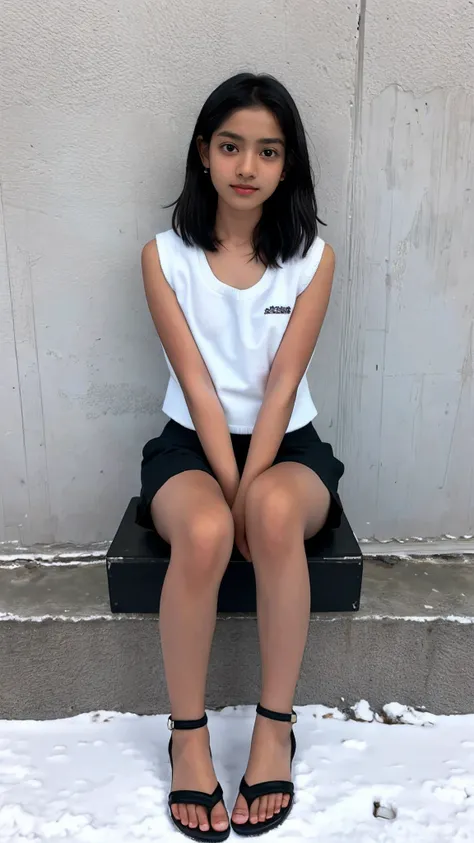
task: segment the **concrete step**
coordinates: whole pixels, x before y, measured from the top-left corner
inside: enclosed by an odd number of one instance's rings
[[[474,561],[470,556],[454,559],[365,559],[361,606],[359,613],[312,614],[309,637],[296,699],[296,704],[350,705],[365,697],[375,709],[390,701],[425,707],[435,713],[465,713],[474,711]],[[8,562],[0,567],[0,718],[50,719],[98,709],[148,713],[168,711],[156,615],[116,614],[110,613],[105,560],[82,560],[75,563]],[[223,615],[218,616],[208,684],[207,707],[212,708],[237,704],[254,704],[259,698],[259,668],[256,620],[254,615]]]

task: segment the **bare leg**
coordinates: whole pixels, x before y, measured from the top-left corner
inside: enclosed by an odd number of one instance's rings
[[[272,467],[260,475],[249,488],[246,506],[246,534],[255,570],[257,590],[258,623],[262,668],[262,685],[261,702],[264,707],[281,712],[291,712],[307,636],[310,611],[310,586],[304,540],[318,532],[326,521],[330,503],[330,494],[317,475],[305,466],[287,461]],[[257,715],[252,740],[250,756],[245,778],[249,785],[268,780],[290,780],[290,724],[272,721]],[[277,794],[256,799],[250,809],[250,821],[256,823],[271,817],[289,802],[289,795]],[[243,823],[249,820],[249,811],[244,798],[239,795],[233,814],[235,823]]]
[[[203,471],[187,471],[171,478],[157,493],[152,503],[152,515],[156,529],[171,546],[171,559],[163,587],[160,608],[160,629],[164,665],[173,719],[199,719],[204,713],[206,679],[210,652],[216,619],[218,589],[232,551],[234,536],[233,519],[218,483]],[[172,789],[200,790],[212,794],[217,782],[210,756],[208,729],[204,727],[194,731],[173,731],[173,753],[174,771]],[[209,827],[205,808],[193,805],[172,805],[174,817],[185,825],[207,831]],[[220,802],[211,813],[211,826],[217,830],[224,830],[229,825],[224,805]]]

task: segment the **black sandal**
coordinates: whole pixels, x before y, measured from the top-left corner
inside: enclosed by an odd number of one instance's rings
[[[249,786],[243,777],[240,784],[239,792],[246,800],[249,811],[254,800],[262,796],[281,793],[290,795],[290,800],[287,807],[282,809],[270,819],[253,824],[249,820],[243,824],[238,824],[231,820],[232,829],[237,834],[243,836],[259,836],[281,825],[287,818],[293,806],[294,794],[294,784],[290,781],[268,781]],[[297,715],[293,710],[291,714],[283,714],[269,710],[257,704],[257,714],[273,720],[295,724],[297,720]],[[292,729],[290,734],[291,738],[291,764],[296,751],[296,740]]]
[[[190,839],[204,843],[219,843],[226,840],[230,834],[230,825],[223,832],[213,829],[211,821],[211,811],[219,802],[223,801],[223,792],[219,783],[211,795],[200,791],[186,790],[171,791],[168,800],[169,807],[174,804],[192,804],[202,806],[207,809],[210,829],[204,832],[198,828],[189,828],[176,819],[170,809],[171,820],[178,830]],[[208,720],[206,713],[200,720],[179,720],[173,721],[170,715],[168,722],[168,727],[171,731],[175,729],[186,730],[201,728],[207,725]],[[172,773],[173,771],[172,744],[172,736],[171,736],[168,749]]]

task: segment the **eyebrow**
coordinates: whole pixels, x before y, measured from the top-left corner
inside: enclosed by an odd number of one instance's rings
[[[279,144],[284,147],[284,141],[279,138],[272,138],[261,138],[257,140],[258,143],[273,144]],[[228,137],[234,140],[241,141],[246,140],[241,136],[235,133],[228,131],[223,131],[218,133],[218,136]]]

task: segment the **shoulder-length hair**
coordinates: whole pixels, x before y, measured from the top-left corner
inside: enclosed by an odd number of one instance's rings
[[[210,143],[213,134],[230,114],[242,108],[263,106],[272,112],[280,126],[285,138],[285,178],[263,205],[261,217],[253,232],[253,255],[272,268],[296,256],[304,257],[318,233],[318,222],[324,225],[317,214],[313,172],[310,163],[304,128],[296,104],[287,89],[275,78],[267,74],[256,75],[248,72],[238,74],[221,83],[210,95],[204,104],[198,117],[188,151],[184,186],[179,198],[173,203],[172,228],[188,246],[194,245],[211,252],[217,251],[219,244],[215,234],[215,223],[218,195],[209,176],[205,174],[197,144],[197,137],[202,136],[205,143]]]

